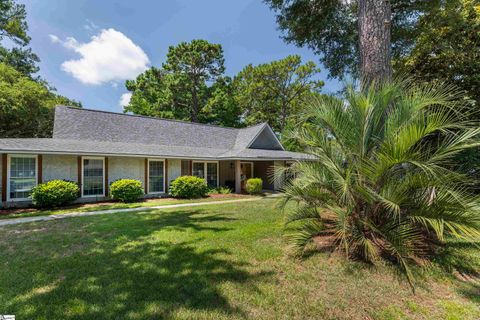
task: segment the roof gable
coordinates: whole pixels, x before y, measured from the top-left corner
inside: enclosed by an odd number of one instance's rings
[[[265,126],[265,122],[260,124],[249,127],[238,129],[235,145],[234,145],[233,149],[240,150],[246,149],[253,141],[258,134],[262,131],[264,126]]]
[[[269,125],[265,124],[261,131],[257,134],[248,146],[248,148],[252,149],[256,149],[279,150],[284,150],[282,145]]]

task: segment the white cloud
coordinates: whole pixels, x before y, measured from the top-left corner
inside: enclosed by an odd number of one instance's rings
[[[91,32],[98,30],[99,28],[96,24],[91,21],[92,20],[87,19],[86,22],[85,26],[84,24],[84,29]]]
[[[60,43],[61,41],[59,37],[53,34],[49,34],[49,37],[52,43]]]
[[[124,107],[128,105],[132,96],[132,93],[125,93],[123,94],[122,94],[119,101],[119,105],[122,107]]]
[[[78,42],[75,38],[71,37],[67,37],[65,41],[63,42],[62,43],[65,48],[74,50],[79,46]]]
[[[101,30],[98,35],[92,37],[90,42],[84,43],[79,43],[74,37],[69,37],[62,42],[63,46],[80,54],[81,58],[65,61],[62,65],[62,69],[83,83],[87,84],[98,85],[113,81],[121,81],[134,78],[140,73],[146,70],[150,60],[143,50],[130,39],[120,32],[111,28]]]

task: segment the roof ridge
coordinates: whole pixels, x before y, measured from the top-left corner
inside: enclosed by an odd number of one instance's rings
[[[87,111],[103,113],[116,115],[120,116],[135,117],[150,119],[157,120],[173,122],[188,124],[204,126],[214,127],[232,130],[239,130],[248,128],[253,127],[260,124],[250,126],[248,127],[240,128],[228,127],[224,126],[205,123],[200,123],[182,120],[162,118],[159,118],[150,116],[131,114],[122,113],[102,110],[83,108],[74,107],[72,106],[58,105],[55,107],[59,107],[71,109],[83,111]]]

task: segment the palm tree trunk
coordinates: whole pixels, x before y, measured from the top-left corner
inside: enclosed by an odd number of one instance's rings
[[[392,75],[391,58],[391,5],[389,0],[359,0],[359,10],[358,14],[360,64],[360,74],[362,87],[369,85],[372,81],[377,82],[391,79]]]

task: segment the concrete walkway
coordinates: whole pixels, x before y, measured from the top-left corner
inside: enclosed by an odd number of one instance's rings
[[[104,210],[85,212],[73,212],[54,215],[38,216],[19,218],[6,219],[0,220],[0,227],[8,225],[12,225],[33,222],[44,221],[48,221],[68,218],[73,217],[78,217],[98,215],[117,213],[126,212],[136,212],[152,210],[199,206],[215,205],[220,204],[244,202],[255,201],[265,199],[260,197],[254,197],[256,198],[240,199],[226,200],[207,202],[186,203],[169,205],[164,205],[148,207],[143,207],[119,209],[114,209]],[[272,197],[270,196],[266,198]]]

